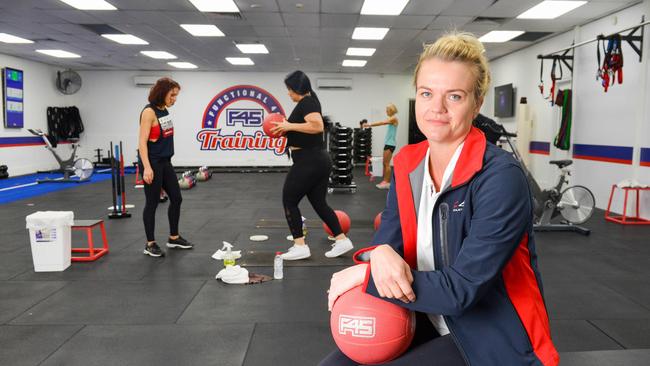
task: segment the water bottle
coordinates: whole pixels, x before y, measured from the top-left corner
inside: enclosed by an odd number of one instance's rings
[[[281,256],[282,252],[276,252],[276,255],[274,261],[274,279],[282,279],[283,277],[283,260]]]

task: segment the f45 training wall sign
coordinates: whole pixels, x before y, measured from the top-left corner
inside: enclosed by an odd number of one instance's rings
[[[211,159],[210,165],[287,165],[287,159],[282,156],[286,149],[286,138],[272,138],[264,134],[262,127],[264,117],[270,113],[278,113],[285,115],[284,110],[276,98],[270,93],[259,87],[251,85],[236,85],[221,91],[210,101],[205,110],[201,123],[201,128],[197,134],[196,138],[199,143],[200,150],[207,152],[220,152]]]

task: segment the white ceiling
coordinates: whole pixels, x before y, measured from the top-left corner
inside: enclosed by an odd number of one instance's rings
[[[400,16],[372,16],[359,14],[363,0],[235,0],[241,12],[241,19],[228,15],[198,12],[188,0],[108,0],[119,11],[80,11],[58,0],[0,0],[0,31],[33,40],[35,44],[17,45],[0,43],[0,53],[80,70],[173,70],[164,60],[155,60],[140,54],[141,50],[167,51],[179,57],[178,61],[194,62],[202,71],[252,71],[283,72],[296,68],[315,72],[409,73],[412,69],[423,44],[432,41],[446,30],[454,28],[474,32],[478,37],[491,30],[517,30],[558,33],[639,2],[635,0],[595,0],[559,18],[552,20],[521,20],[514,17],[536,4],[539,0],[411,0]],[[78,24],[105,24],[148,41],[150,46],[120,45],[102,37]],[[269,54],[249,56],[255,61],[255,66],[232,66],[224,58],[245,56],[235,47],[235,43],[264,43],[269,50]],[[359,41],[350,39],[355,26],[376,26],[391,28],[383,41]],[[178,26],[185,23],[216,24],[227,37],[196,38]],[[527,46],[532,42],[510,42],[503,44],[486,44],[488,57],[492,59]],[[56,59],[33,51],[41,48],[56,48],[82,55],[81,59]],[[346,57],[347,47],[372,47],[378,49],[372,57]],[[340,63],[347,58],[369,60],[365,68],[343,68]]]

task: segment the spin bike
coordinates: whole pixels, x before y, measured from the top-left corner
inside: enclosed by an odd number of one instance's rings
[[[553,160],[548,162],[559,167],[560,173],[557,183],[551,188],[542,190],[526,166],[511,139],[518,135],[507,132],[503,126],[498,125],[502,131],[497,131],[506,141],[515,158],[519,162],[525,173],[533,196],[534,210],[534,231],[571,231],[586,235],[590,235],[590,229],[580,226],[592,216],[595,205],[595,199],[593,194],[587,187],[576,185],[563,188],[568,182],[568,176],[572,173],[566,168],[572,164],[573,160]],[[559,223],[550,223],[559,214],[564,220]],[[490,126],[494,129],[497,126]]]
[[[58,155],[44,132],[38,129],[28,129],[31,134],[41,137],[45,144],[45,148],[51,152],[59,164],[59,170],[64,174],[63,178],[55,179],[48,178],[37,180],[38,183],[79,183],[88,181],[93,174],[94,170],[93,164],[90,160],[83,158],[76,159],[76,153],[78,146],[78,139],[67,139],[71,142],[72,152],[68,159],[64,160]],[[71,179],[72,175],[77,177],[80,179]]]

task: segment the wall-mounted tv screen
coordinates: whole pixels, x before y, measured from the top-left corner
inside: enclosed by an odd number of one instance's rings
[[[512,84],[507,84],[505,85],[497,86],[494,90],[494,115],[497,117],[514,117],[514,89]]]

